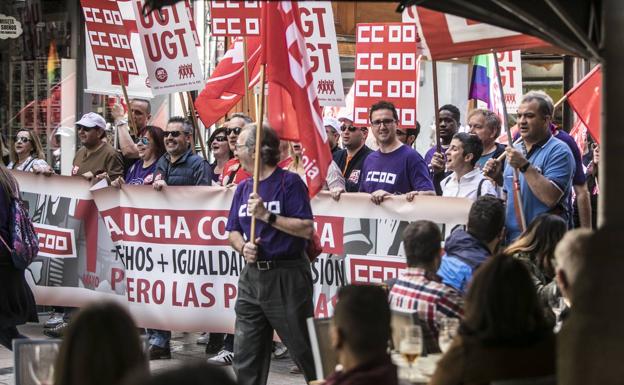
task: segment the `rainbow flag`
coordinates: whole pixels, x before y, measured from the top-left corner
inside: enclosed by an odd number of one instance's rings
[[[47,61],[47,73],[48,81],[51,85],[55,79],[55,73],[57,65],[59,59],[56,47],[56,43],[55,39],[51,39],[50,44],[49,51]]]
[[[478,55],[473,57],[473,68],[469,94],[469,99],[473,99],[482,101],[487,104],[487,108],[495,113],[500,117],[503,124],[502,127],[505,127],[506,121],[504,114],[502,93],[499,87],[496,71],[494,54]]]

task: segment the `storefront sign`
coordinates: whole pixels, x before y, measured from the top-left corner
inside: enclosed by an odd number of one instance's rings
[[[210,0],[211,32],[212,36],[249,36],[260,35],[261,1],[247,1],[225,0]]]
[[[381,100],[389,101],[396,106],[399,117],[399,125],[405,127],[415,127],[419,84],[419,75],[420,55],[417,46],[417,33],[415,24],[403,23],[384,23],[370,24],[357,24],[356,48],[354,108],[354,124],[359,125],[367,125],[369,121],[368,111],[371,105]]]
[[[21,24],[16,18],[2,14],[0,14],[0,40],[11,38],[16,38],[20,36],[23,32]]]
[[[302,31],[306,40],[306,44],[311,63],[320,106],[344,106],[344,93],[340,63],[332,8],[330,1],[303,1],[298,3],[300,12]]]
[[[143,15],[143,0],[134,0],[133,5],[145,61],[153,95],[169,94],[177,92],[197,90],[203,88],[203,73],[199,60],[192,29],[184,3],[177,3],[171,6],[164,7],[158,12],[153,12]]]
[[[44,250],[25,272],[34,285],[35,298],[40,305],[81,306],[106,299],[125,303],[139,326],[171,330],[229,332],[233,330],[238,277],[245,266],[244,258],[229,246],[225,228],[234,190],[218,187],[168,187],[158,192],[149,186],[127,186],[90,191],[88,182],[80,177],[43,176],[30,173],[14,172],[37,229],[45,229],[38,235]],[[322,317],[332,316],[338,288],[350,283],[381,283],[398,275],[406,267],[401,235],[410,220],[428,219],[438,223],[445,237],[455,225],[466,223],[471,201],[464,198],[432,197],[421,196],[408,203],[404,196],[390,196],[380,205],[373,205],[367,193],[345,193],[337,203],[324,191],[311,200],[316,229],[324,253],[310,265],[314,289],[315,316]]]

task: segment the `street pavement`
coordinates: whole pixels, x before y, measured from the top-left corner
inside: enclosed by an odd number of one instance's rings
[[[196,344],[199,333],[182,333],[174,332],[172,339],[172,359],[168,360],[155,360],[150,362],[150,368],[152,373],[156,373],[180,366],[186,363],[206,360],[207,357],[204,351],[205,346]],[[282,359],[272,359],[268,382],[269,385],[305,385],[305,381],[303,375],[290,374],[289,370],[294,364],[290,358],[284,358]],[[0,346],[0,385],[15,385],[14,381],[13,364],[13,356],[12,352]],[[21,333],[33,339],[48,339],[42,334],[43,327],[43,323],[47,318],[40,315],[40,323],[23,325],[19,327]],[[231,366],[229,366],[227,370],[231,370]]]

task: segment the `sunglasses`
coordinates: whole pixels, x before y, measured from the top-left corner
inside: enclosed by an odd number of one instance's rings
[[[147,137],[141,137],[136,140],[136,144],[141,144],[147,146],[149,143],[149,141]]]
[[[21,136],[16,136],[14,141],[17,143],[27,143],[31,141],[31,139],[27,137]]]
[[[177,138],[178,137],[182,134],[183,134],[183,131],[177,130],[175,131],[165,131],[164,134],[165,138],[172,136],[173,138]]]
[[[393,124],[396,122],[395,119],[384,119],[382,120],[376,120],[371,122],[372,125],[376,127],[378,127],[383,124],[384,126]]]
[[[354,132],[359,129],[357,128],[359,127],[352,126],[348,126],[342,125],[340,129],[341,129],[341,132],[345,132],[343,131],[348,130],[350,132]]]
[[[227,128],[226,131],[226,135],[228,135],[228,136],[233,133],[236,135],[239,135],[241,131],[241,128],[239,127],[235,127],[231,128]]]
[[[225,136],[218,136],[213,139],[213,142],[225,142],[227,141],[227,137]]]
[[[95,128],[96,127],[88,127],[80,125],[77,125],[77,130],[82,130],[86,132],[88,132]]]

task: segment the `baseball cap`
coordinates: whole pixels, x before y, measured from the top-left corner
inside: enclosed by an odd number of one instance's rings
[[[348,120],[351,122],[353,122],[353,113],[351,112],[346,112],[344,113],[343,113],[338,116],[338,120],[342,122],[344,120]]]
[[[324,116],[323,121],[324,126],[331,126],[334,130],[336,132],[340,132],[340,127],[341,125],[338,120],[332,117],[325,117]]]
[[[94,112],[90,112],[82,116],[80,120],[76,122],[76,125],[80,125],[86,127],[98,127],[106,130],[106,122],[102,116]]]

